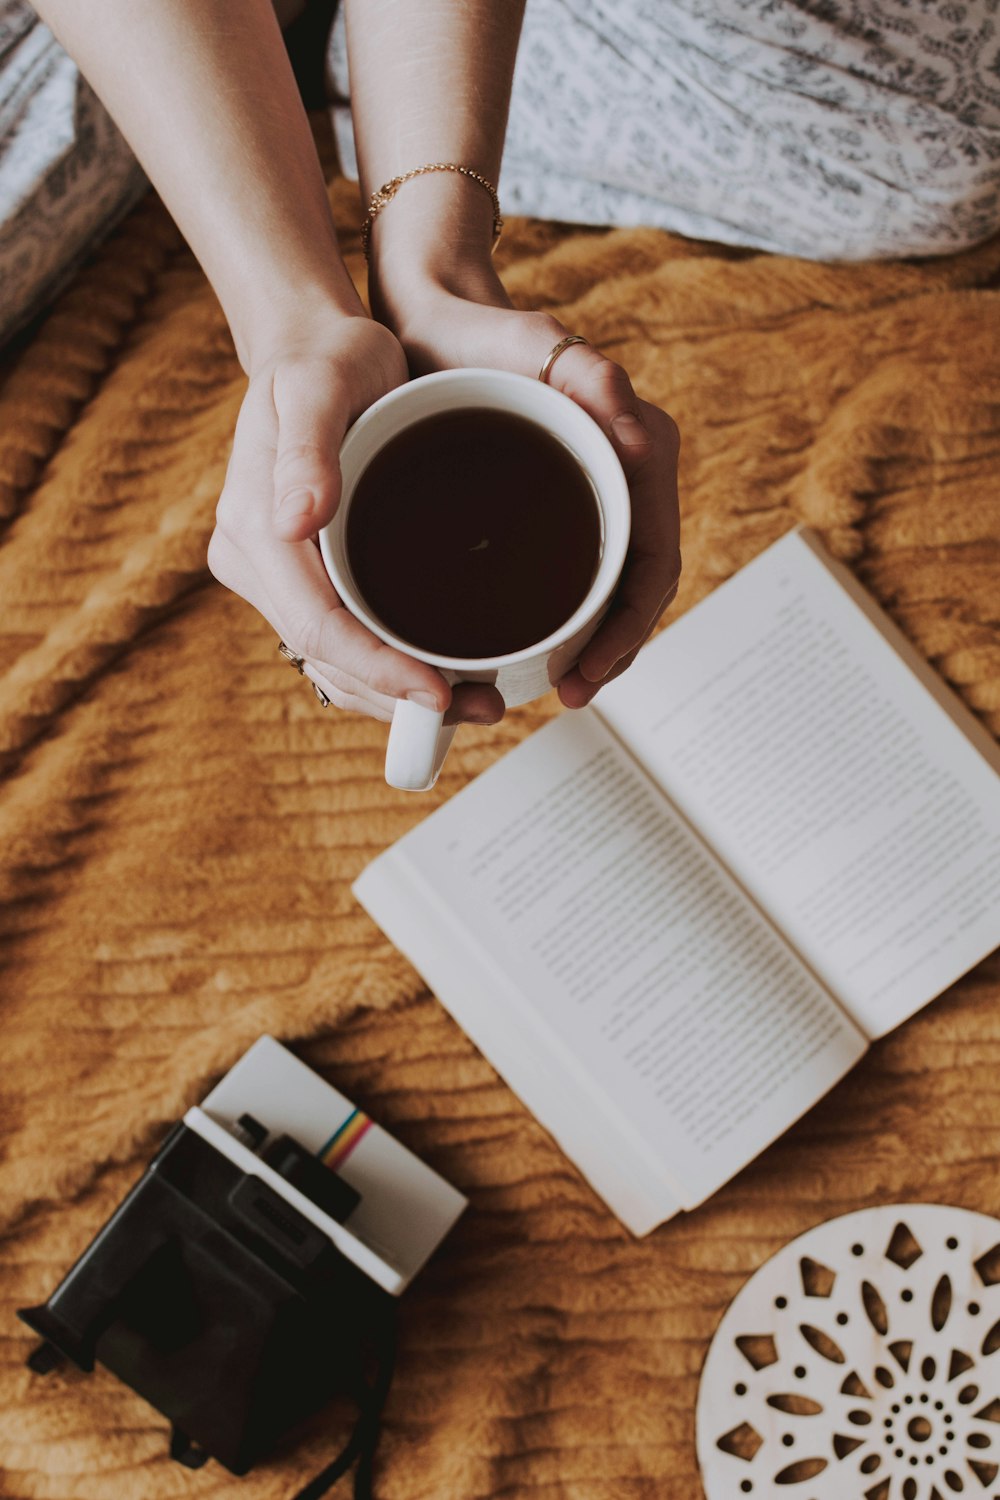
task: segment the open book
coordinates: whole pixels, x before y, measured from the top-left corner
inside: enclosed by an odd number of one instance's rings
[[[878,1037],[900,1024],[1000,943],[1000,750],[845,569],[833,562],[808,530],[787,535],[654,640],[593,708],[556,717],[372,863],[355,884],[354,892],[473,1040],[622,1220],[638,1234],[703,1201],[823,1095]]]

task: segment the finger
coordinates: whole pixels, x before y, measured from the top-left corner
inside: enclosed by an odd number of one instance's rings
[[[677,490],[678,431],[670,416],[638,398],[624,369],[588,347],[572,345],[554,364],[550,382],[586,410],[608,436],[628,480],[632,507],[632,533],[628,557],[608,616],[580,658],[581,677],[593,682],[606,681],[615,663],[636,650],[663,611],[679,580],[679,512]]]
[[[641,644],[619,660],[602,680],[594,682],[588,680],[579,672],[579,667],[575,668],[562,679],[558,685],[558,694],[564,706],[576,709],[588,706],[602,689],[626,671],[632,665],[641,648]]]
[[[404,697],[444,712],[451,703],[451,689],[442,676],[432,667],[382,643],[344,608],[324,569],[318,548],[312,542],[288,543],[258,535],[249,527],[245,536],[234,538],[223,523],[223,507],[220,501],[220,521],[209,548],[209,564],[214,575],[258,610],[295,654],[309,660],[320,673],[338,685],[341,672],[365,690],[394,699]]]
[[[385,722],[391,721],[397,700],[371,691],[342,672],[332,673],[324,672],[314,663],[304,660],[303,674],[324,693],[330,705],[363,713]],[[445,724],[474,723],[491,726],[502,719],[505,709],[503,698],[497,689],[487,684],[465,683],[454,688],[451,705],[445,715]]]
[[[588,706],[602,689],[631,667],[642,646],[636,648],[618,661],[605,678],[597,682],[592,682],[584,678],[577,667],[563,678],[558,685],[558,693],[560,700],[566,707],[577,709]]]
[[[361,713],[384,722],[391,721],[397,700],[368,690],[340,673],[335,678],[322,672],[312,663],[305,661],[303,667],[304,676],[314,685],[314,689],[318,687],[328,701],[318,700],[326,707],[332,706]]]
[[[631,480],[652,455],[657,435],[651,431],[646,418],[647,411],[655,411],[639,400],[624,369],[590,346],[574,344],[558,357],[549,374],[548,383],[580,405],[602,429],[614,448],[627,478]]]
[[[284,541],[298,541],[312,535],[332,518],[340,496],[339,450],[350,418],[350,393],[343,389],[340,377],[332,363],[320,360],[299,361],[279,366],[272,381],[272,397],[277,420],[277,445],[274,466],[274,527],[276,535]]]
[[[593,683],[603,682],[617,663],[627,654],[634,652],[647,637],[676,595],[678,585],[673,563],[658,554],[627,558],[615,597],[604,620],[581,654],[578,664],[582,677]]]
[[[406,698],[443,713],[451,704],[451,689],[443,677],[432,667],[380,641],[345,608],[331,586],[317,548],[311,543],[274,543],[265,593],[266,605],[260,612],[283,619],[284,638],[296,653],[316,663],[321,670],[336,669],[357,681],[365,689],[394,699]]]
[[[589,679],[581,672],[579,663],[557,683],[559,697],[564,706],[576,709],[587,706],[596,696],[600,690],[628,670],[643,647],[652,635],[660,616],[676,596],[677,588],[676,584],[664,600],[661,608],[638,644],[618,659],[604,676],[596,680]]]
[[[391,720],[397,699],[375,692],[342,671],[324,670],[317,664],[304,659],[304,674],[315,684],[339,707],[349,706],[384,721]],[[488,684],[462,683],[453,688],[451,703],[446,713],[444,722],[449,725],[468,722],[489,725],[499,722],[505,711],[504,700],[496,688]]]
[[[282,612],[287,616],[286,638],[297,652],[324,667],[334,667],[354,679],[366,689],[393,698],[407,698],[444,712],[451,702],[451,689],[437,670],[380,641],[344,607],[328,581],[318,550],[310,543],[278,544],[279,550],[267,588],[271,600],[290,601]],[[298,585],[298,598],[293,590]]]
[[[497,723],[504,717],[505,704],[502,696],[497,689],[488,684],[474,683],[461,683],[454,686],[451,706],[445,714],[445,724],[468,722],[489,725]]]

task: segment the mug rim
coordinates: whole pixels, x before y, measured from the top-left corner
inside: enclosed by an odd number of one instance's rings
[[[566,445],[588,476],[601,511],[603,542],[601,558],[590,588],[571,616],[554,631],[530,645],[505,654],[482,657],[458,657],[428,650],[395,634],[368,610],[365,602],[342,569],[330,537],[335,533],[342,539],[353,490],[344,490],[333,518],[318,532],[323,562],[345,608],[384,643],[406,655],[446,671],[491,671],[516,665],[553,652],[568,641],[607,605],[618,583],[628,548],[632,525],[628,483],[611,442],[594,419],[572,399],[538,380],[513,372],[476,366],[436,372],[407,381],[373,403],[349,428],[340,447],[340,468],[369,428],[384,419],[386,412],[413,398],[411,392],[434,386],[525,390],[530,387],[533,399],[555,412],[574,413],[570,419],[596,445],[603,459],[612,464],[614,494],[609,497],[594,475],[592,462],[580,454],[559,429],[520,411],[513,413],[537,422]],[[611,549],[608,507],[617,503],[623,523]],[[420,412],[386,432],[386,442],[418,421],[438,413]],[[458,410],[477,403],[457,400],[439,410]],[[500,404],[494,409],[512,410]],[[341,542],[346,561],[346,543]]]

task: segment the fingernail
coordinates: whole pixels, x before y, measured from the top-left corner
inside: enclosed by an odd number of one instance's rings
[[[644,425],[638,417],[631,413],[623,413],[613,419],[611,424],[612,430],[620,443],[626,446],[636,446],[648,444],[650,440],[648,432]]]
[[[293,490],[282,497],[278,504],[275,514],[276,518],[284,522],[298,519],[312,514],[314,507],[313,495],[308,488],[301,487]]]
[[[425,708],[437,711],[440,711],[437,698],[432,693],[421,691],[411,691],[406,694],[406,700],[417,704]]]

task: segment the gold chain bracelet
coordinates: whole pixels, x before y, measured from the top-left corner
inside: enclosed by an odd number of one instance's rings
[[[369,199],[367,216],[361,228],[361,244],[367,260],[369,252],[369,244],[372,225],[379,212],[392,200],[401,186],[411,179],[428,173],[441,172],[455,172],[472,180],[484,188],[490,196],[493,208],[493,251],[499,241],[504,224],[496,188],[483,176],[471,168],[455,163],[438,162],[426,164],[410,170],[387,181]]]

